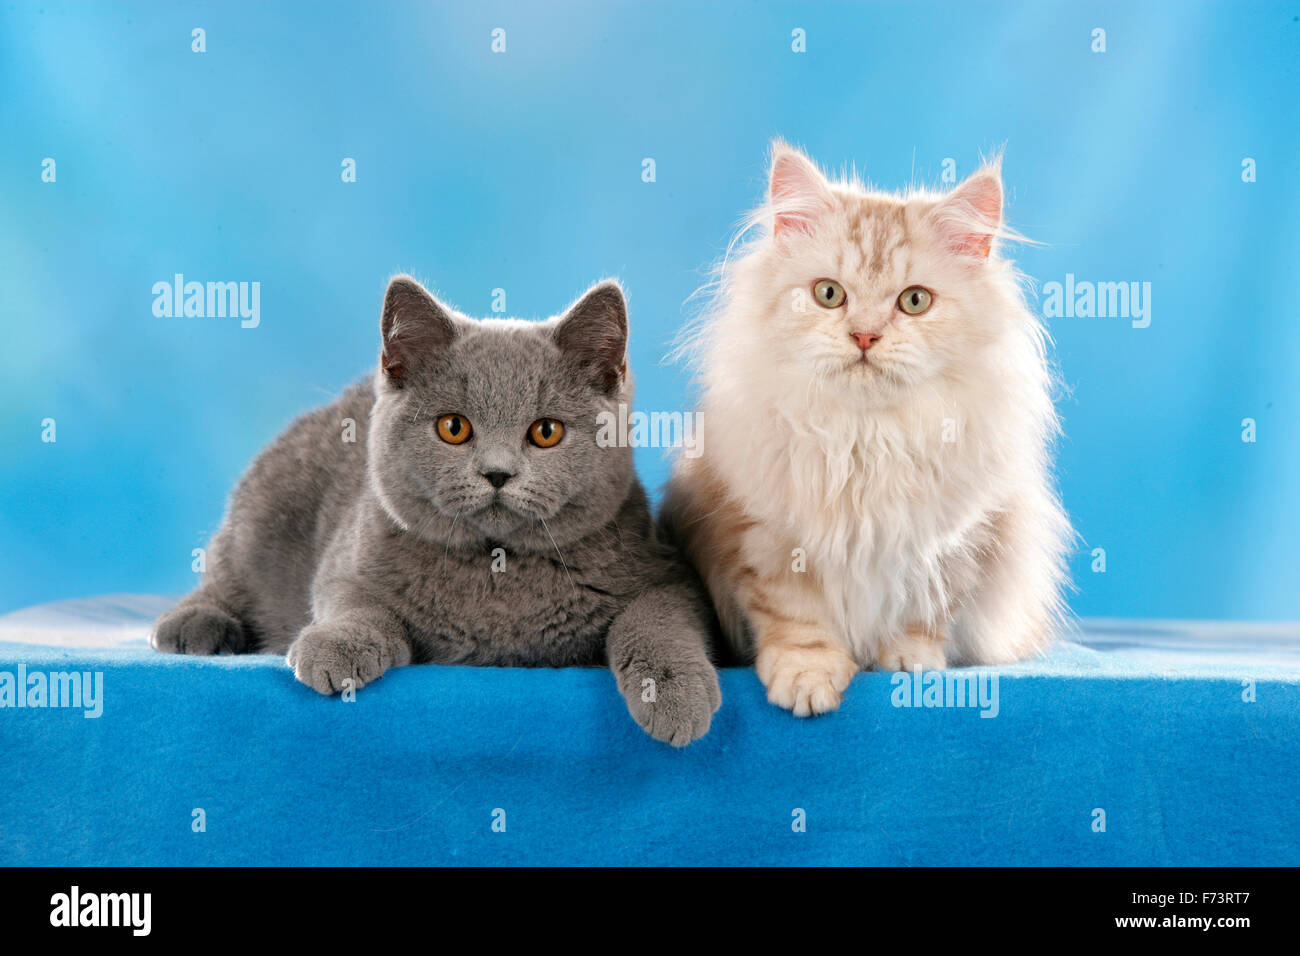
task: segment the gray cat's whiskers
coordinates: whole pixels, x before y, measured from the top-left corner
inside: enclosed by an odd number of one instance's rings
[[[453,519],[452,525],[448,533],[447,537],[442,566],[444,572],[449,557],[451,545],[454,538],[456,524],[459,520],[460,516],[464,513],[464,509],[459,509]]]
[[[567,564],[559,547],[550,531],[544,518],[539,518],[542,525],[553,545],[569,580],[572,589],[576,590],[573,580],[568,568]]]

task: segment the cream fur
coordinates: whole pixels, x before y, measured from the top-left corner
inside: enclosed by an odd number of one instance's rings
[[[666,504],[667,517],[697,562],[737,649],[758,656],[763,675],[763,621],[787,618],[825,634],[860,667],[929,668],[951,663],[1000,663],[1026,658],[1045,647],[1062,612],[1066,552],[1072,533],[1052,485],[1050,452],[1058,431],[1043,328],[1024,303],[1017,274],[992,241],[1002,232],[1000,168],[987,165],[947,196],[922,190],[899,196],[870,191],[855,182],[829,182],[800,152],[776,144],[769,201],[751,220],[762,233],[722,267],[717,296],[687,346],[698,368],[706,441],[699,460],[679,459]],[[818,671],[803,658],[762,678],[775,702],[804,713],[835,707],[844,679],[831,653],[823,676],[803,693],[773,687]],[[844,307],[825,310],[808,291],[822,277],[837,280],[848,293]],[[913,317],[897,308],[898,295],[913,284],[934,292],[929,312]],[[864,362],[851,332],[881,335]],[[806,571],[794,571],[798,548],[806,555]],[[771,615],[756,612],[759,602],[778,605]]]

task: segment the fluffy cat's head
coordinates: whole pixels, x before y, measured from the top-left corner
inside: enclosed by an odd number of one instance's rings
[[[381,321],[382,346],[369,439],[370,480],[390,516],[405,529],[447,546],[478,546],[493,542],[515,550],[550,550],[607,523],[626,498],[633,475],[630,449],[597,445],[597,415],[629,400],[630,384],[626,369],[627,313],[622,289],[612,280],[596,284],[561,316],[540,323],[506,319],[472,320],[440,302],[410,276],[398,276],[388,286]]]
[[[983,167],[947,195],[915,190],[902,196],[870,191],[856,182],[830,182],[804,154],[779,142],[774,145],[767,202],[754,218],[767,229],[725,282],[726,320],[713,351],[730,353],[749,378],[813,383],[872,406],[890,406],[942,376],[961,376],[1025,317],[1013,268],[996,254],[996,240],[1003,231],[1001,174],[996,163]]]

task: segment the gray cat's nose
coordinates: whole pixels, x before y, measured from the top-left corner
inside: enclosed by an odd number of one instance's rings
[[[504,486],[513,475],[510,473],[502,471],[483,472],[483,476],[491,483],[493,487],[498,489]]]

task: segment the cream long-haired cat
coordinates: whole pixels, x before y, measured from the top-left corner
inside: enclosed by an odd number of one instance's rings
[[[996,664],[1031,657],[1048,643],[1063,609],[1064,555],[1073,534],[1052,485],[1050,449],[1058,430],[1042,327],[1024,304],[1013,265],[998,255],[996,240],[1003,231],[1000,168],[986,165],[950,193],[883,194],[850,182],[830,182],[804,154],[777,142],[772,158],[768,201],[753,218],[763,234],[723,268],[719,296],[691,343],[702,384],[702,454],[679,458],[663,509],[666,527],[688,551],[712,593],[725,632],[741,655],[753,659],[770,701],[803,716],[834,710],[854,674],[861,668],[929,670],[952,664]]]

